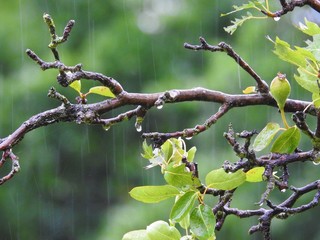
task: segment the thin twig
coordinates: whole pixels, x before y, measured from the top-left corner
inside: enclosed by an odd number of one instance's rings
[[[239,66],[243,68],[246,72],[250,74],[256,82],[257,84],[257,88],[260,93],[267,93],[269,92],[269,88],[267,84],[249,65],[249,64],[242,59],[239,54],[236,53],[232,48],[232,47],[224,42],[219,43],[217,46],[213,46],[207,43],[205,39],[202,37],[198,38],[200,39],[201,45],[194,45],[187,43],[184,44],[184,47],[188,49],[195,50],[207,50],[213,52],[219,51],[221,52],[225,52],[239,64]]]

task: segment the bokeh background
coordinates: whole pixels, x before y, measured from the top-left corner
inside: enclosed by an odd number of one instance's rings
[[[200,35],[213,45],[226,40],[269,84],[278,71],[286,73],[293,87],[291,97],[310,100],[310,96],[293,81],[295,68],[277,58],[272,52],[272,43],[266,39],[267,34],[273,39],[277,36],[293,44],[303,46],[306,37],[297,31],[294,25],[306,18],[319,20],[319,15],[306,7],[281,18],[278,22],[271,20],[247,22],[231,36],[222,30],[239,14],[223,17],[219,14],[231,11],[233,3],[239,5],[246,1],[190,0],[55,0],[1,1],[0,19],[0,138],[7,136],[31,116],[45,110],[59,106],[60,102],[46,97],[48,89],[52,86],[72,100],[76,97],[76,92],[69,88],[63,88],[57,84],[55,71],[43,71],[25,55],[25,50],[29,48],[36,52],[43,60],[52,61],[53,57],[47,46],[49,42],[48,30],[42,19],[43,12],[51,14],[57,26],[57,33],[60,34],[69,19],[77,21],[68,42],[59,48],[62,61],[68,65],[83,64],[85,70],[95,71],[116,78],[128,92],[157,92],[172,89],[185,89],[199,86],[231,93],[240,93],[248,86],[254,85],[254,80],[224,53],[194,52],[183,48],[183,42],[197,43]],[[14,150],[21,160],[21,172],[11,181],[0,187],[0,225],[1,239],[121,239],[124,233],[136,229],[142,229],[155,220],[168,220],[172,199],[159,204],[142,204],[130,198],[128,192],[133,186],[165,184],[158,169],[144,170],[148,163],[140,157],[142,139],[135,129],[133,120],[113,127],[107,132],[98,126],[78,125],[74,123],[60,123],[35,130],[27,134],[24,139]],[[251,107],[244,109],[234,109],[209,130],[187,142],[188,147],[197,146],[196,160],[199,165],[200,178],[204,178],[209,171],[219,167],[225,160],[234,161],[238,160],[223,137],[223,132],[227,130],[229,123],[233,123],[235,131],[262,129],[268,121],[280,121],[276,109],[267,107]],[[202,123],[219,108],[218,104],[193,102],[195,103],[167,104],[162,110],[153,109],[149,112],[143,124],[143,131],[175,131]],[[319,210],[315,209],[306,213],[291,217],[287,221],[275,220],[272,225],[274,238],[303,239],[319,239],[320,234],[317,221]],[[260,235],[249,236],[247,232],[251,225],[256,224],[257,218],[243,219],[229,217],[221,231],[217,233],[218,239],[261,239]],[[256,203],[265,189],[265,183],[251,184],[247,183],[239,188],[234,198],[233,206],[243,209],[257,209]],[[310,163],[290,165],[291,183],[298,187],[318,178],[319,169]],[[289,192],[272,194],[275,204],[289,196]],[[124,108],[105,114],[107,118],[130,108]],[[88,96],[89,102],[104,100],[98,96]],[[82,81],[84,91],[95,84]],[[310,146],[304,137],[300,148],[306,149]],[[11,169],[9,164],[1,170],[1,176]],[[309,116],[308,123],[314,128],[314,120]],[[312,194],[303,199],[300,204],[312,198]],[[208,198],[213,205],[216,200]]]

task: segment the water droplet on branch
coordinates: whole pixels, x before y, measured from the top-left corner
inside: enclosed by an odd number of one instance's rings
[[[280,19],[280,17],[274,17],[274,19],[273,17],[274,21],[279,21]]]
[[[112,124],[105,124],[102,126],[105,131],[108,131],[110,129],[111,125]]]
[[[320,163],[319,159],[318,161],[313,161],[314,166],[315,165],[319,165]]]
[[[135,127],[137,131],[137,132],[141,132],[142,131],[142,127],[141,123],[137,122],[135,123]]]
[[[163,104],[161,104],[157,106],[157,110],[158,108],[159,110],[163,108]]]

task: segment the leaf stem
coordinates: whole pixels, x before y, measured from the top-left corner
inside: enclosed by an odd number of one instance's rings
[[[285,127],[287,130],[289,127],[289,126],[286,119],[284,109],[282,108],[280,108],[281,117]]]

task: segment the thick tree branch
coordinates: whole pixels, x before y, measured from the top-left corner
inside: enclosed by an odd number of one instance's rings
[[[83,101],[73,104],[68,99],[53,88],[49,90],[48,96],[59,101],[63,104],[56,108],[42,112],[31,117],[27,120],[10,135],[0,139],[0,149],[3,153],[0,162],[0,169],[8,158],[12,160],[12,169],[7,175],[0,179],[0,185],[12,178],[20,169],[18,158],[12,151],[13,147],[20,142],[27,133],[37,128],[60,122],[74,122],[78,124],[91,124],[100,125],[106,130],[118,123],[136,117],[135,127],[140,133],[143,120],[150,108],[157,107],[160,111],[166,104],[195,101],[204,102],[210,102],[220,104],[220,108],[203,123],[194,127],[169,133],[152,132],[143,134],[142,137],[152,139],[154,144],[159,148],[167,139],[181,137],[190,138],[207,130],[231,110],[235,108],[253,106],[268,106],[277,107],[277,104],[269,92],[268,84],[228,45],[222,42],[215,46],[208,44],[204,38],[200,37],[200,45],[193,45],[185,43],[185,48],[195,50],[204,50],[214,52],[225,52],[254,79],[257,85],[257,94],[229,94],[199,87],[197,88],[181,90],[177,89],[156,93],[128,93],[117,80],[99,73],[82,70],[81,63],[74,66],[67,66],[60,61],[57,46],[67,40],[74,25],[74,20],[69,21],[64,30],[62,37],[57,37],[54,22],[48,14],[44,14],[43,18],[48,26],[51,38],[49,46],[54,56],[55,62],[46,62],[29,49],[26,52],[29,57],[39,65],[42,70],[55,69],[59,72],[57,80],[60,85],[66,87],[75,81],[82,79],[96,81],[109,88],[115,97],[97,103],[87,104]],[[202,185],[198,188],[200,193],[219,196],[219,200],[212,210],[217,219],[216,230],[220,229],[228,215],[235,215],[241,218],[259,216],[259,224],[250,228],[249,233],[261,231],[266,239],[270,239],[270,228],[271,222],[274,217],[282,219],[294,214],[308,210],[318,205],[320,196],[320,187],[319,180],[299,188],[291,187],[292,193],[288,198],[278,205],[273,205],[269,199],[269,195],[276,185],[281,191],[288,189],[289,173],[288,165],[296,162],[313,161],[318,163],[320,158],[320,114],[310,102],[288,99],[285,105],[285,111],[294,113],[293,120],[299,129],[312,140],[313,149],[309,151],[297,151],[291,154],[284,154],[272,153],[258,157],[250,146],[251,138],[258,132],[254,131],[246,131],[236,134],[230,126],[225,136],[228,142],[232,146],[233,150],[240,159],[233,164],[226,160],[222,167],[228,172],[234,172],[241,169],[245,172],[257,166],[264,167],[263,179],[268,184],[258,204],[267,203],[267,207],[254,210],[241,210],[230,207],[235,189],[225,191],[209,188]],[[264,13],[272,17],[279,17],[298,6],[309,5],[319,12],[320,7],[319,1],[291,1],[279,0],[283,9],[274,13]],[[300,198],[306,194],[315,190],[317,191],[312,201],[297,207],[293,207]],[[311,131],[305,121],[307,114],[318,117],[318,123],[315,133]],[[108,118],[103,118],[104,114],[128,105],[132,105],[133,109]],[[198,178],[197,164],[188,162],[184,159],[185,166]],[[273,172],[279,168],[283,173],[280,179],[276,179]],[[243,139],[243,146],[238,142],[237,138]]]

